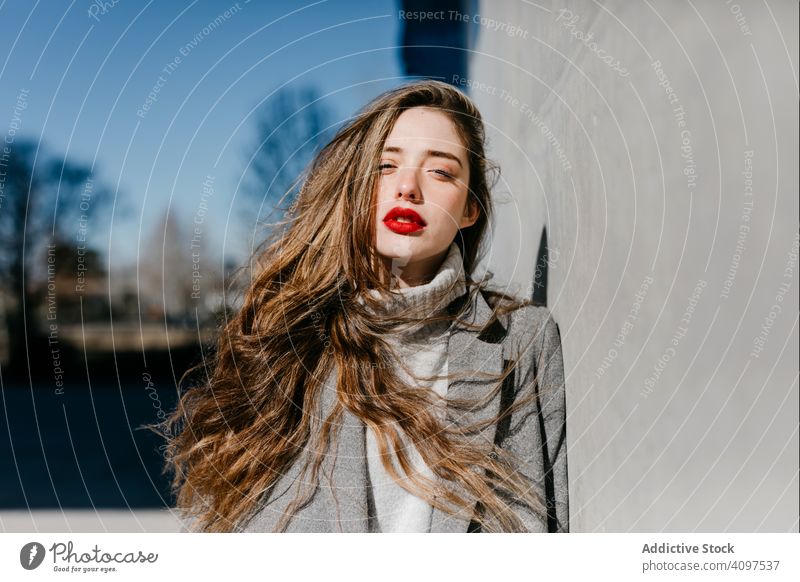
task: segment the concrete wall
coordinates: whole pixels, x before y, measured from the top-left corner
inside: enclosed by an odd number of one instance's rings
[[[477,101],[490,127],[490,155],[502,165],[503,180],[497,188],[498,216],[489,267],[514,290],[529,295],[542,231],[546,226],[550,250],[548,304],[560,326],[568,378],[568,435],[572,531],[798,531],[798,165],[797,2],[735,3],[724,0],[682,2],[480,1],[471,17],[480,30],[471,57],[469,79],[460,81]]]

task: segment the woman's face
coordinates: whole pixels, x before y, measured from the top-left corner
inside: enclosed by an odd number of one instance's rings
[[[476,222],[479,211],[476,204],[468,204],[469,165],[467,152],[452,121],[445,113],[431,107],[414,107],[403,112],[398,118],[385,142],[380,163],[380,174],[376,187],[376,247],[385,264],[399,280],[399,286],[410,286],[429,281],[436,273],[459,229],[470,226]]]

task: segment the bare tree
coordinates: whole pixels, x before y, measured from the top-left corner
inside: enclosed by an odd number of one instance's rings
[[[34,291],[48,273],[48,264],[56,261],[47,257],[47,249],[65,245],[81,246],[81,239],[85,241],[91,219],[107,208],[110,192],[94,182],[90,168],[48,153],[34,142],[19,140],[2,150],[2,197],[0,201],[0,279],[4,285],[7,298],[5,302],[11,372],[23,372],[26,361],[26,343],[43,335],[43,325],[35,316],[36,308],[45,298],[35,295]]]
[[[191,303],[192,283],[192,275],[190,249],[190,236],[176,216],[172,207],[164,211],[162,217],[153,227],[147,243],[139,259],[140,292],[143,306],[147,314],[158,319],[165,317],[169,319],[185,317]]]
[[[278,91],[261,106],[257,113],[257,143],[249,159],[249,177],[243,190],[245,199],[242,205],[242,213],[245,220],[250,221],[268,216],[270,221],[278,220],[292,202],[300,187],[296,182],[303,170],[322,146],[327,142],[332,132],[330,128],[332,115],[328,107],[324,105],[317,90],[313,87],[295,88],[286,87]],[[281,208],[277,208],[278,202],[288,193]]]

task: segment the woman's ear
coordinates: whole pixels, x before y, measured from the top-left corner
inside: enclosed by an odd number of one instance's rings
[[[459,228],[466,228],[473,225],[478,219],[480,215],[480,210],[476,201],[471,197],[469,197],[465,206],[464,213],[461,220]]]

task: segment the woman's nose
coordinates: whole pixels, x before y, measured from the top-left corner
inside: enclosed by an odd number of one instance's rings
[[[400,168],[398,173],[397,192],[397,197],[401,199],[416,199],[420,197],[420,194],[418,182],[416,174],[417,172],[417,168],[411,167]]]

